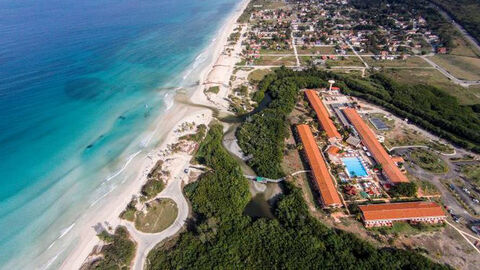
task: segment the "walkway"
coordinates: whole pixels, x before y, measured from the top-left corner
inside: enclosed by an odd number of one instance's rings
[[[293,31],[291,31],[292,46],[293,46],[294,53],[296,60],[296,66],[299,67],[300,67],[300,63],[296,47],[295,43],[295,39],[293,35]]]
[[[274,183],[278,183],[283,181],[289,176],[294,176],[301,173],[308,173],[311,171],[309,170],[301,170],[290,174],[285,177],[280,178],[276,179],[272,179],[263,177],[248,175],[244,175],[247,179],[254,180],[259,183],[265,183],[269,182]],[[258,178],[262,179],[260,180],[262,181],[257,181]]]

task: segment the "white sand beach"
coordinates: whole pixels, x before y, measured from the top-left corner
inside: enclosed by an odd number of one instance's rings
[[[147,175],[158,160],[174,160],[167,163],[164,169],[170,171],[171,175],[166,188],[159,196],[180,185],[184,178],[184,170],[188,165],[192,157],[185,153],[175,154],[167,151],[169,145],[175,143],[186,132],[178,132],[178,127],[187,122],[195,122],[195,125],[208,124],[212,119],[212,110],[176,102],[149,130],[156,138],[160,138],[161,143],[152,151],[148,153],[140,153],[136,160],[129,164],[127,170],[136,172],[135,180],[128,180],[120,187],[106,196],[78,221],[72,229],[76,231],[75,235],[82,235],[77,240],[76,246],[66,258],[60,268],[65,269],[79,269],[96,245],[100,243],[93,226],[100,223],[105,226],[113,228],[126,222],[119,218],[119,214],[123,211],[134,195],[139,194],[141,187],[146,181]],[[237,26],[236,21],[245,8],[249,1],[245,0],[238,4],[238,6],[219,31],[213,44],[207,49],[214,53],[211,62],[206,64],[199,74],[200,84],[189,96],[189,102],[217,108],[221,111],[226,111],[228,104],[226,100],[230,91],[228,85],[235,63],[240,61],[241,46],[239,41],[231,53],[224,53],[229,35]],[[156,243],[177,232],[183,225],[185,217],[189,210],[183,211],[179,209],[179,215],[172,227],[167,229],[168,234],[153,237],[154,241],[148,244],[139,243],[142,248],[141,252],[137,252],[134,262],[134,269],[142,269],[144,259],[148,252]],[[203,90],[211,86],[219,86],[220,90],[218,94],[207,97]],[[178,206],[188,208],[187,203]],[[134,226],[126,226],[130,230]],[[139,237],[131,233],[133,238]]]

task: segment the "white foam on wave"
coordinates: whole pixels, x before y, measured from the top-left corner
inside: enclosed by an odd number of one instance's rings
[[[54,256],[48,260],[45,264],[38,268],[36,269],[44,270],[48,269],[55,261],[59,256],[65,249],[60,250],[55,256]]]
[[[47,250],[48,250],[53,247],[57,240],[61,239],[62,238],[72,230],[75,225],[75,222],[73,223],[68,227],[62,230],[61,231],[59,236],[48,246]]]
[[[125,163],[122,167],[122,168],[112,175],[106,178],[105,181],[108,182],[113,179],[119,175],[126,169],[129,164],[136,156],[142,152],[140,149],[139,151],[135,152],[135,153],[130,155]]]
[[[125,170],[131,162],[136,156],[142,152],[142,150],[140,150],[134,153],[129,156],[124,164],[121,169],[116,172],[108,177],[102,182],[101,186],[104,186],[110,181],[121,174],[121,173],[125,171]],[[89,205],[89,209],[90,208],[92,207],[102,199],[104,198],[116,188],[116,185],[112,185],[110,189],[105,193],[103,194]]]
[[[61,231],[61,235],[57,238],[60,239],[66,235],[75,225],[75,223],[72,223],[70,226]]]
[[[89,205],[89,209],[90,208],[92,207],[102,199],[104,198],[113,191],[116,187],[117,186],[112,186],[112,188],[107,191],[107,192],[103,194]]]

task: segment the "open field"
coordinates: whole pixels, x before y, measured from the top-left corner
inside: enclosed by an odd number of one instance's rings
[[[439,88],[445,91],[454,96],[458,99],[461,104],[468,105],[480,103],[480,86],[471,86],[468,88],[464,88],[460,86],[453,83],[438,71],[433,69],[417,69],[413,70],[403,69],[392,69],[390,70],[385,70],[384,74],[388,75],[396,80],[401,83],[412,84],[426,84],[434,86]]]
[[[476,164],[474,165],[465,165],[461,167],[461,171],[467,178],[473,182],[478,185],[480,185],[480,165]]]
[[[449,54],[452,55],[464,56],[471,57],[478,57],[480,56],[480,52],[475,48],[468,42],[463,38],[459,36],[458,36],[454,38],[454,42],[456,46],[452,48]]]
[[[435,55],[430,59],[445,69],[454,76],[460,79],[469,80],[480,80],[480,58],[472,57],[461,56],[443,55]]]
[[[431,67],[429,64],[419,57],[413,56],[409,57],[405,60],[398,59],[392,60],[376,60],[371,57],[365,56],[361,57],[371,66],[378,67],[403,67],[401,68],[408,67]]]
[[[255,60],[255,65],[260,65],[258,66],[266,65],[264,66],[275,65],[280,65],[291,66],[296,65],[296,60],[294,56],[261,56],[259,59]]]
[[[300,54],[335,54],[335,50],[334,46],[328,46],[310,47],[304,48],[303,46],[299,46],[298,48],[297,46],[297,53]]]
[[[357,57],[341,57],[341,56],[334,60],[326,60],[326,63],[327,67],[330,66],[358,66],[362,67],[364,66],[362,61]]]
[[[286,50],[286,49],[277,50],[267,49],[260,49],[260,54],[291,54],[293,57],[294,53],[293,49]]]
[[[272,72],[271,69],[258,69],[254,70],[248,74],[248,81],[251,83],[257,83],[263,79],[266,75]]]
[[[176,204],[173,200],[169,199],[158,199],[150,202],[147,208],[146,213],[141,212],[137,212],[135,220],[135,227],[140,231],[148,233],[157,233],[162,231],[170,226],[174,222],[176,218],[178,213],[178,209]]]
[[[423,149],[416,149],[411,152],[410,157],[410,161],[417,165],[423,169],[433,173],[445,173],[449,170],[447,164],[434,153],[430,151]]]

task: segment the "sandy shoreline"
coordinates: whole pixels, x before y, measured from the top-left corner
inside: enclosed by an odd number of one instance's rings
[[[195,124],[208,124],[212,118],[212,110],[175,102],[171,108],[148,130],[159,140],[160,144],[152,151],[148,153],[140,153],[136,161],[129,165],[128,170],[135,171],[137,176],[132,180],[123,183],[121,187],[107,195],[100,203],[91,208],[72,230],[76,230],[78,237],[75,249],[69,253],[59,269],[79,269],[95,246],[100,243],[93,228],[97,223],[108,224],[113,228],[124,222],[118,217],[130,201],[133,195],[138,194],[146,180],[146,176],[158,160],[163,159],[174,158],[172,154],[164,154],[169,145],[176,142],[183,133],[174,131],[185,122],[195,122]],[[223,111],[228,107],[228,103],[225,99],[229,93],[228,83],[235,64],[239,60],[237,48],[242,46],[238,43],[233,54],[229,55],[223,53],[224,49],[228,42],[227,40],[230,34],[236,26],[236,21],[250,0],[243,0],[235,9],[217,33],[214,43],[209,46],[207,50],[213,53],[213,58],[199,71],[200,84],[189,96],[189,102],[216,108]],[[174,172],[168,182],[166,190],[189,163],[191,157],[176,158],[177,162],[172,162],[168,167],[169,171]],[[207,98],[203,91],[206,87],[220,85],[220,92],[213,97]],[[134,267],[140,269],[142,265],[138,266]]]

